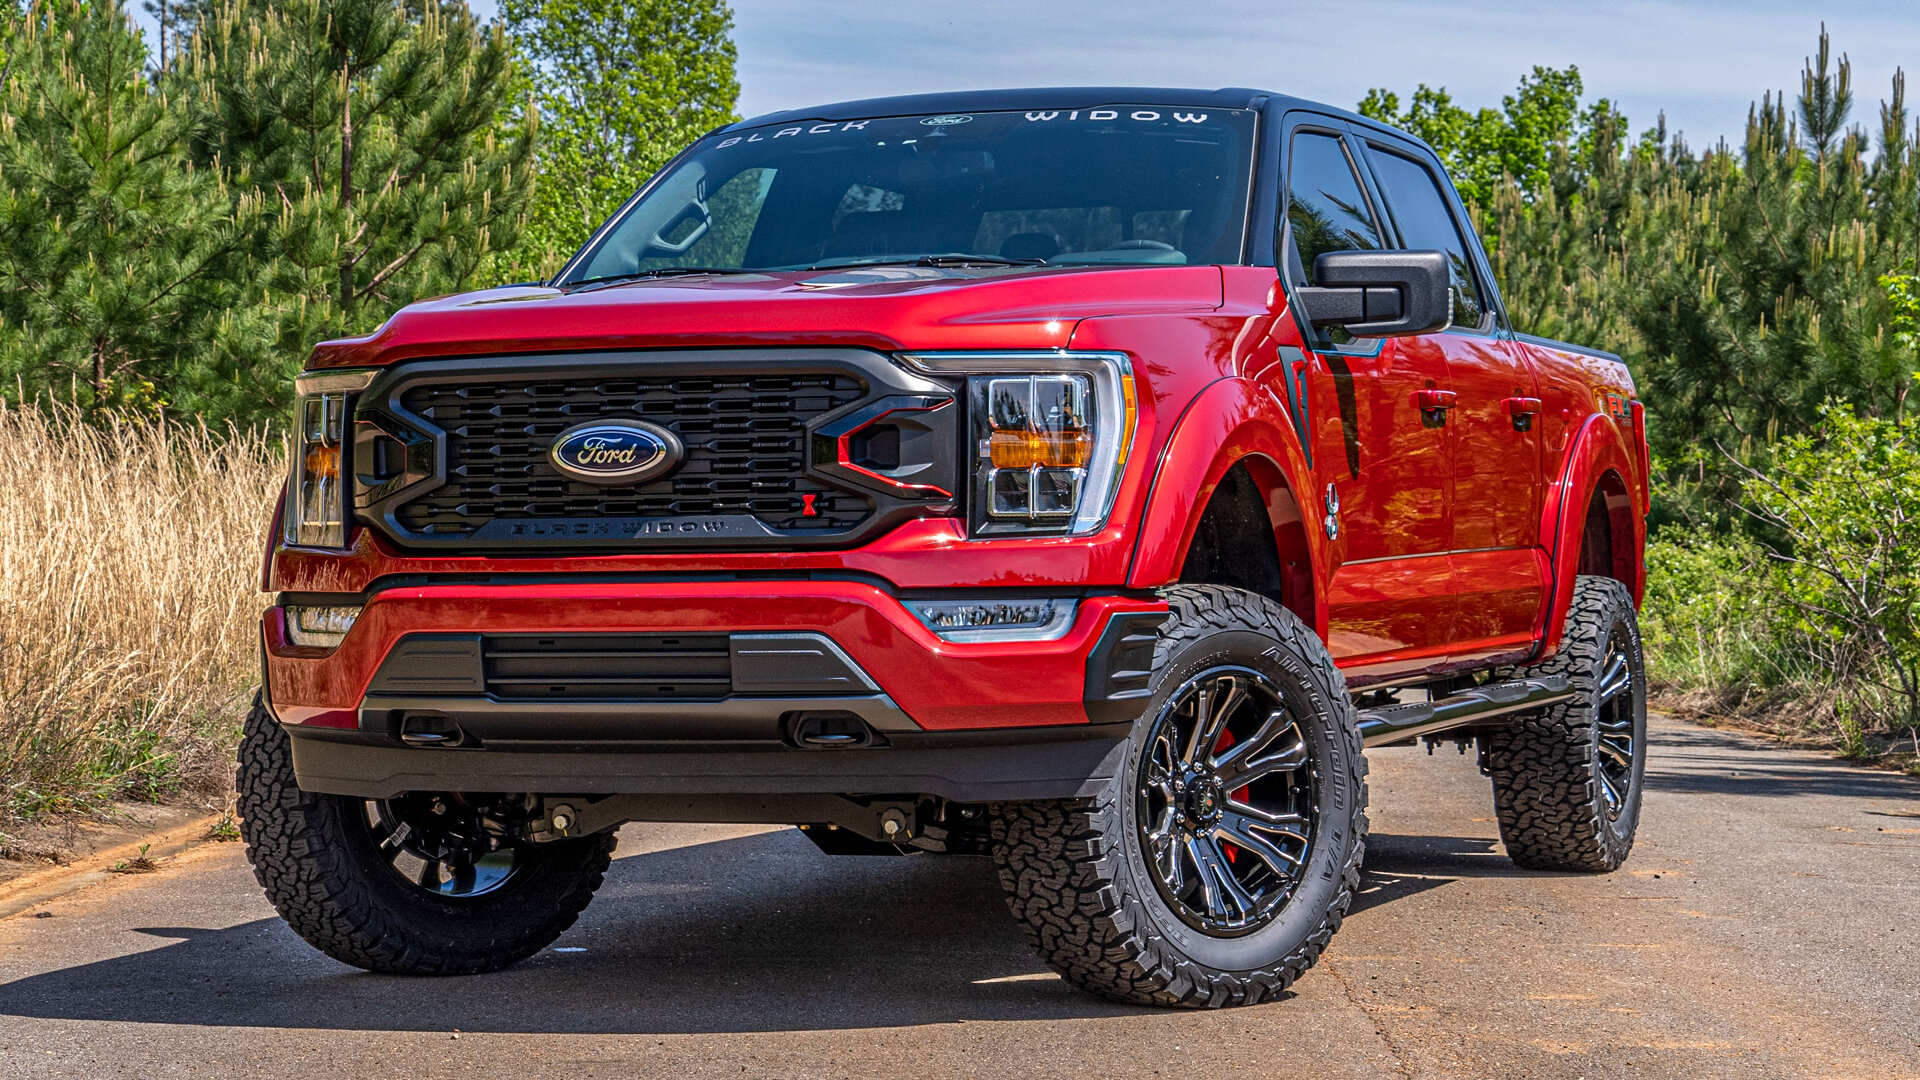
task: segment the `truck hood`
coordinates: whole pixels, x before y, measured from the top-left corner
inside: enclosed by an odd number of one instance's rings
[[[531,352],[676,347],[749,347],[759,345],[855,346],[887,351],[906,349],[1021,349],[1066,347],[1079,320],[1101,315],[1210,311],[1223,304],[1223,274],[1218,266],[1189,267],[968,269],[893,267],[666,278],[564,293],[544,286],[513,286],[426,300],[403,308],[369,336],[324,342],[314,348],[310,368],[378,366],[409,358]]]

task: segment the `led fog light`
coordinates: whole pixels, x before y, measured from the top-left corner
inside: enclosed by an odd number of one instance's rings
[[[297,646],[334,647],[340,644],[355,621],[361,609],[356,606],[289,606],[285,608],[288,641]]]
[[[1071,600],[1043,599],[974,600],[910,601],[908,607],[942,639],[958,643],[1004,641],[1048,641],[1063,637],[1072,626],[1076,604]]]

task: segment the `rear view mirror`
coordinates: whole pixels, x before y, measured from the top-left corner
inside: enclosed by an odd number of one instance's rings
[[[1451,323],[1452,305],[1448,256],[1439,250],[1349,251],[1326,252],[1315,259],[1313,278],[1317,285],[1294,290],[1294,300],[1301,305],[1311,324],[1317,327],[1340,326],[1356,337],[1408,336],[1445,330]]]

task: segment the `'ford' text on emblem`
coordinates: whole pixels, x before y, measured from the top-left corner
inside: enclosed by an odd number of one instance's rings
[[[964,124],[971,121],[974,117],[966,115],[947,115],[930,117],[920,120],[921,125],[938,127]]]
[[[670,431],[658,425],[634,420],[603,420],[579,425],[562,432],[550,447],[548,457],[554,468],[566,477],[601,486],[619,486],[640,484],[669,472],[680,463],[685,451],[679,439]]]

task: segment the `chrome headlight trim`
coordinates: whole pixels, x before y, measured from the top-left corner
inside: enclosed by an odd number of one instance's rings
[[[896,361],[919,374],[946,376],[1002,374],[1040,375],[1062,373],[1086,375],[1092,380],[1097,440],[1078,508],[1066,535],[1082,536],[1101,531],[1108,522],[1137,427],[1137,399],[1130,356],[1121,352],[1059,349],[1055,350],[1002,350],[910,352],[895,354]],[[966,462],[969,477],[978,466],[977,458]]]
[[[375,379],[382,369],[377,368],[304,371],[295,377],[295,396],[303,396],[320,393],[350,393],[364,390]]]

